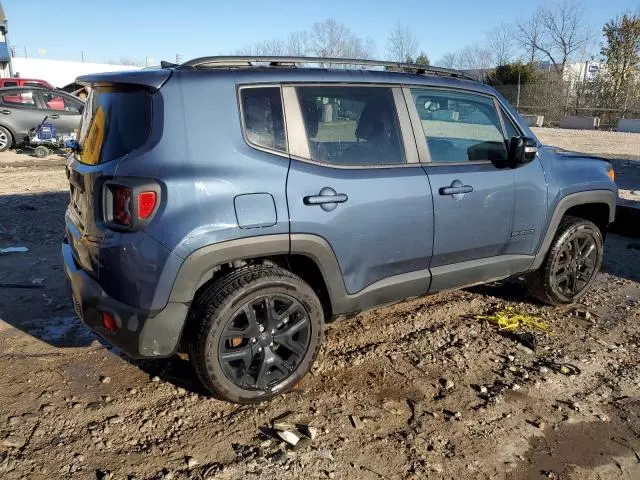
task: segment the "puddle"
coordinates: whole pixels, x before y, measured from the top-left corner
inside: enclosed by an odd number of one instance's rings
[[[33,320],[25,323],[21,325],[20,329],[34,337],[53,346],[65,348],[74,347],[81,347],[90,345],[97,337],[74,315],[69,316],[51,317],[50,318]]]
[[[621,458],[630,459],[624,463],[635,465],[640,473],[640,466],[633,450],[640,451],[640,441],[624,424],[613,422],[592,422],[564,423],[556,430],[550,427],[545,430],[544,436],[531,438],[530,448],[524,455],[526,461],[516,471],[514,476],[508,478],[527,480],[544,478],[544,472],[554,472],[562,478],[580,478],[571,476],[569,472],[578,472],[582,469],[593,469],[606,465],[618,466]]]

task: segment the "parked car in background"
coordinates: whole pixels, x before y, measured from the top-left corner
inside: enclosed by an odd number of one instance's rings
[[[55,125],[57,130],[61,134],[70,134],[78,130],[84,102],[78,98],[59,90],[35,87],[15,87],[11,88],[0,88],[0,151],[4,151],[13,146],[22,145],[28,137],[29,130],[38,126],[47,115],[47,122]]]
[[[15,78],[0,78],[0,88],[17,87],[41,87],[51,89],[55,89],[55,87],[48,82],[44,80],[37,79]]]

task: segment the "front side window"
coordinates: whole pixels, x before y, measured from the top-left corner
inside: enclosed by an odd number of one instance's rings
[[[3,85],[3,87],[14,87],[18,86],[18,82],[16,81],[5,81]]]
[[[241,88],[240,93],[242,108],[242,118],[245,135],[248,141],[257,146],[279,151],[286,152],[285,134],[281,95],[279,87],[257,87],[255,88]]]
[[[405,163],[404,147],[401,141],[399,123],[391,88],[381,87],[307,86],[296,88],[308,142],[311,160],[329,164],[361,166],[372,165],[400,164]]]
[[[445,163],[469,161],[502,161],[507,159],[507,150],[500,120],[493,99],[479,95],[424,89],[411,89],[412,94],[427,143],[432,163]]]
[[[53,93],[42,93],[44,101],[48,109],[65,111],[73,113],[80,113],[80,104],[64,96]]]

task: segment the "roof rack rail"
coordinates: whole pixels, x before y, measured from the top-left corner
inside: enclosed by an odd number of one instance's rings
[[[416,74],[452,77],[473,80],[472,78],[459,71],[451,69],[405,63],[363,59],[330,58],[318,57],[276,56],[208,56],[193,59],[183,63],[179,67],[195,68],[199,67],[214,68],[236,68],[249,67],[255,64],[267,64],[274,67],[294,67],[298,64],[348,65],[358,66],[383,67],[388,70],[416,73]]]

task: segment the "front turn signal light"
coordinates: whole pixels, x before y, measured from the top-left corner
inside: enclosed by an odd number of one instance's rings
[[[610,179],[614,182],[615,182],[615,172],[613,168],[614,167],[609,166],[608,172],[607,172]]]

